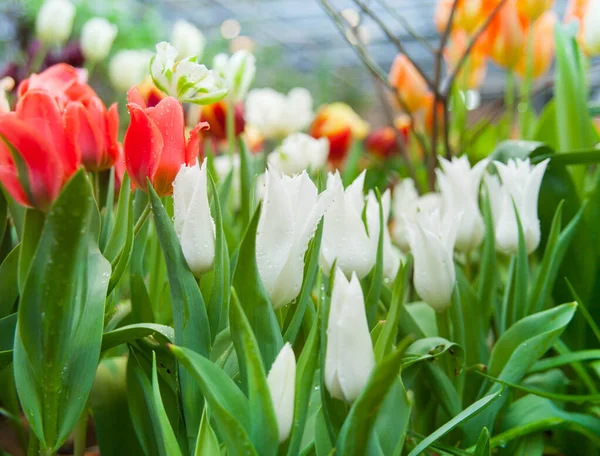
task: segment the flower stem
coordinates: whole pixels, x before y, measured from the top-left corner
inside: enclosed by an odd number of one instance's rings
[[[134,226],[134,237],[136,237],[148,218],[151,212],[151,206],[149,201],[145,206],[144,210]]]
[[[41,44],[32,61],[29,69],[31,73],[35,73],[39,72],[48,53],[48,48],[45,44]]]
[[[87,427],[89,416],[87,407],[83,412],[80,418],[75,427],[74,432],[74,456],[83,456],[85,452],[87,441]]]
[[[232,166],[233,168],[233,157],[235,153],[235,105],[232,99],[228,101],[226,116],[226,128],[228,147],[228,154],[229,154]]]

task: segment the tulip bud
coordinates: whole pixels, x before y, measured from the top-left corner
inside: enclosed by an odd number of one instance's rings
[[[583,20],[582,29],[583,27],[583,44],[586,51],[591,55],[595,56],[600,54],[600,0],[590,0],[585,14]]]
[[[204,51],[206,40],[202,32],[195,26],[187,21],[181,19],[176,21],[172,32],[171,41],[173,45],[178,51],[176,58],[181,60],[187,57],[201,57]]]
[[[294,415],[295,384],[296,370],[296,359],[292,348],[289,342],[286,342],[273,363],[267,377],[267,381],[277,421],[279,433],[279,444],[288,439],[292,427]]]
[[[304,133],[295,133],[288,136],[274,152],[269,155],[268,161],[272,168],[276,169],[290,176],[296,174],[300,173],[305,170],[316,170],[324,167],[326,163],[329,150],[329,144],[327,138],[322,138],[316,139]]]
[[[425,79],[421,76],[408,57],[403,54],[398,54],[393,63],[389,73],[388,79],[390,83],[397,91],[403,103],[401,107],[410,113],[414,113],[425,106],[427,97],[429,90]]]
[[[346,156],[349,150],[352,140],[361,140],[365,138],[369,130],[369,124],[362,120],[356,112],[351,107],[346,104],[338,102],[323,106],[319,109],[310,128],[310,133],[314,138],[327,137],[329,141],[329,159],[335,166],[339,166]]]
[[[554,56],[555,44],[553,37],[553,33],[554,27],[557,21],[557,14],[553,11],[547,11],[540,16],[532,25],[533,41],[533,59],[531,77],[538,78],[547,73],[550,68]],[[524,78],[527,74],[527,67],[530,57],[527,51],[522,57],[515,70]]]
[[[363,190],[365,175],[364,171],[344,190],[339,171],[334,174],[329,174],[327,182],[327,190],[333,194],[333,201],[324,218],[324,228],[321,248],[320,265],[328,275],[335,260],[337,265],[348,277],[354,272],[361,278],[365,277],[371,270],[375,264],[378,239],[378,212],[373,210],[367,212],[367,220],[368,232],[362,218],[365,202]]]
[[[454,157],[451,162],[439,156],[441,168],[436,170],[437,180],[444,203],[444,210],[451,214],[463,214],[459,226],[456,241],[456,249],[462,252],[469,252],[481,244],[485,229],[483,219],[479,207],[479,192],[481,181],[489,160],[482,160],[472,168],[467,157],[464,155],[459,158]]]
[[[324,376],[327,389],[332,397],[346,402],[351,403],[357,398],[365,386],[371,373],[375,366],[375,360],[373,347],[366,318],[364,296],[357,276],[354,272],[349,282],[340,269],[336,269],[328,321],[325,366]]]
[[[219,140],[226,139],[227,135],[226,127],[227,111],[230,108],[224,100],[211,104],[202,107],[200,115],[200,120],[209,124],[210,128],[207,132],[207,136],[213,137]],[[245,130],[245,118],[243,109],[243,105],[240,103],[234,106],[234,122],[235,128],[234,132],[236,137],[240,135]]]
[[[87,21],[82,28],[81,37],[81,47],[84,57],[88,60],[94,62],[98,62],[105,59],[108,55],[112,46],[114,40],[118,32],[117,26],[102,18],[96,17]]]
[[[484,82],[487,71],[487,59],[485,45],[485,41],[479,38],[469,54],[468,62],[461,69],[455,81],[461,89],[478,89]],[[460,29],[453,32],[449,43],[444,52],[444,56],[450,71],[454,70],[461,60],[468,47],[470,40],[469,35],[463,30]]]
[[[258,225],[256,243],[256,260],[260,276],[265,289],[276,309],[290,302],[298,296],[302,285],[304,268],[304,256],[310,241],[322,216],[330,205],[333,197],[332,192],[326,191],[319,195],[316,187],[305,172],[293,177],[281,176],[277,170],[266,170],[264,202]]]
[[[506,2],[500,9],[486,30],[489,41],[489,55],[497,64],[507,69],[513,69],[517,64],[523,55],[526,42],[525,35],[525,28],[514,3]]]
[[[213,219],[210,213],[207,189],[207,182],[206,159],[200,167],[198,162],[190,166],[182,165],[173,183],[174,217],[174,225],[176,234],[180,242],[184,256],[192,272],[198,277],[212,269],[215,255],[215,227]]]
[[[391,206],[391,194],[388,188],[381,197],[382,208],[383,212],[383,227],[384,231],[383,236],[383,271],[384,277],[391,280],[395,279],[397,273],[400,265],[400,255],[396,248],[392,245],[388,224]],[[368,228],[373,231],[372,236],[379,238],[379,205],[374,191],[370,191],[368,195],[367,208],[367,219],[377,219],[376,226]]]
[[[312,108],[312,98],[310,92],[303,88],[294,88],[286,95],[280,93],[268,88],[250,90],[245,105],[245,112],[248,123],[258,128],[265,137],[271,139],[279,139],[307,128],[314,116]]]
[[[456,279],[453,258],[454,247],[457,233],[460,223],[461,214],[452,214],[453,218],[447,217],[443,221],[438,210],[428,213],[417,213],[416,223],[407,223],[409,244],[414,260],[414,286],[419,296],[437,312],[442,312],[451,305],[451,298]]]
[[[394,127],[382,127],[371,133],[367,138],[365,142],[365,147],[370,154],[383,158],[388,158],[394,155],[398,152],[396,136],[401,134],[395,131]],[[402,141],[405,141],[403,137]]]
[[[244,99],[254,79],[256,71],[256,60],[254,56],[246,50],[241,50],[236,52],[230,57],[224,54],[218,54],[213,61],[213,66],[223,79],[227,80],[227,86],[229,90],[228,98],[235,102]]]
[[[149,63],[153,55],[150,51],[144,50],[120,50],[111,59],[109,63],[108,70],[109,79],[113,87],[120,92],[126,92],[136,85],[141,83],[149,74]]]
[[[537,20],[541,15],[552,7],[554,0],[520,0],[516,2],[519,13],[525,17],[532,22]]]
[[[64,44],[68,39],[72,30],[75,13],[75,6],[68,0],[46,0],[42,5],[36,17],[36,35],[41,42],[49,46],[59,46]]]
[[[408,253],[410,249],[408,237],[407,223],[415,223],[418,213],[430,213],[436,210],[441,210],[442,206],[442,198],[440,194],[434,193],[430,193],[419,197],[412,179],[407,178],[395,185],[393,192],[393,199],[394,227],[392,233],[395,242],[404,253]]]
[[[176,63],[177,49],[165,41],[156,45],[156,54],[150,61],[150,72],[155,85],[165,93],[182,101],[204,105],[214,103],[222,99],[227,93],[225,82],[216,72],[208,70],[205,66],[195,62],[196,57],[188,57]]]
[[[538,199],[539,191],[549,159],[545,160],[534,166],[530,165],[529,159],[521,160],[511,160],[506,164],[495,161],[495,165],[502,182],[501,192],[497,191],[496,187],[493,194],[488,183],[488,192],[493,199],[492,206],[495,225],[497,250],[509,254],[516,254],[518,250],[518,227],[515,212],[515,207],[519,216],[524,236],[527,253],[532,253],[538,247],[540,240],[540,224],[538,216]]]

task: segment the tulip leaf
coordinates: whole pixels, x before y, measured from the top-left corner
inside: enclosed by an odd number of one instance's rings
[[[130,261],[133,249],[134,234],[133,213],[133,199],[130,197],[129,204],[129,209],[127,215],[126,235],[125,242],[117,255],[113,260],[111,265],[112,267],[112,272],[109,283],[108,290],[109,295],[118,284],[124,273]]]
[[[395,351],[382,360],[373,370],[366,385],[352,406],[348,415],[340,431],[336,446],[338,454],[360,456],[365,454],[365,449],[379,411],[390,389],[397,378],[402,364],[404,353],[411,341],[410,338],[406,338]]]
[[[242,225],[242,229],[246,229],[250,221],[252,213],[252,208],[251,204],[252,196],[252,185],[255,173],[253,172],[252,160],[245,142],[240,136],[238,141],[240,157],[240,191],[241,195],[240,208],[240,212]]]
[[[99,242],[99,247],[102,253],[104,251],[106,246],[114,224],[114,211],[113,211],[115,187],[115,168],[113,167],[105,173],[94,176],[98,179],[101,179],[106,186],[106,192],[103,204],[100,208],[101,216],[101,228]],[[108,181],[104,178],[108,175]]]
[[[475,448],[473,452],[473,456],[491,456],[490,435],[488,429],[484,427],[481,431]]]
[[[15,313],[0,319],[0,371],[12,362],[13,354],[14,339],[17,322],[17,313]]]
[[[287,448],[287,456],[294,456],[299,454],[301,444],[307,420],[310,399],[313,389],[313,381],[319,362],[319,350],[320,328],[324,323],[319,320],[311,329],[303,348],[297,364],[297,372],[295,382],[294,416],[291,433]]]
[[[278,447],[272,443],[278,441],[278,426],[267,380],[258,345],[249,323],[239,302],[235,289],[232,293],[230,312],[230,325],[231,333],[238,360],[243,388],[248,394],[250,414],[252,418],[250,425],[250,437],[258,453],[262,455],[275,455]]]
[[[497,341],[492,351],[488,367],[488,374],[510,383],[518,383],[532,366],[557,340],[573,317],[577,306],[575,302],[558,306],[546,311],[530,315],[512,325]],[[475,419],[468,423],[470,431],[467,435],[473,435],[473,429],[492,428],[497,414],[506,400],[505,396]],[[489,382],[485,382],[480,391],[480,398],[486,391],[488,395],[503,388],[498,384],[489,385]]]
[[[165,343],[174,343],[174,331],[172,327],[150,323],[142,323],[140,324],[133,324],[121,327],[112,331],[106,332],[103,334],[102,343],[102,351],[104,351],[122,344],[148,336],[157,336],[155,338],[160,340]]]
[[[125,244],[128,235],[129,213],[132,212],[132,206],[130,202],[131,198],[131,187],[128,174],[124,174],[121,186],[117,206],[114,225],[106,246],[103,253],[108,260],[113,262]]]
[[[9,253],[0,265],[0,295],[2,298],[0,301],[0,318],[10,314],[14,307],[16,300],[19,295],[18,280],[18,268],[20,244],[19,244]]]
[[[323,220],[321,220],[318,226],[314,236],[309,245],[307,256],[308,260],[305,266],[302,286],[300,294],[297,300],[297,304],[292,318],[284,333],[284,341],[294,344],[299,331],[306,311],[311,302],[311,296],[317,276],[319,268],[319,263],[320,249],[323,231]]]
[[[527,295],[529,280],[529,270],[528,257],[521,218],[518,212],[516,205],[513,206],[517,223],[518,239],[517,253],[515,259],[515,269],[514,292],[512,296],[512,300],[509,306],[511,313],[509,316],[511,324],[519,320],[523,317],[527,315]]]
[[[100,253],[95,239],[92,235],[96,230],[89,226],[97,209],[94,203],[91,187],[83,171],[79,171],[68,182],[47,216],[35,254],[31,261],[30,271],[25,282],[19,306],[19,317],[14,356],[15,379],[23,409],[44,451],[56,451],[68,436],[84,410],[93,381],[100,354],[105,300],[110,266]]]
[[[256,261],[256,233],[260,212],[260,205],[256,211],[247,229],[241,244],[233,277],[233,284],[252,329],[257,338],[264,366],[271,366],[284,343],[281,332],[273,307],[261,281]]]
[[[215,255],[212,287],[208,303],[207,308],[211,331],[211,335],[215,337],[223,326],[226,326],[229,302],[230,298],[230,267],[228,249],[223,224],[223,208],[220,201],[218,192],[212,176],[209,175],[209,180],[213,196],[213,204],[212,208],[214,216],[216,236],[215,241]]]
[[[175,336],[175,344],[191,349],[204,356],[209,356],[211,342],[210,329],[205,305],[196,281],[184,257],[171,220],[154,189],[149,185],[149,194],[155,221],[157,235],[161,246],[167,268],[170,288]],[[198,400],[200,393],[198,386],[188,372],[182,371],[180,375],[181,392],[188,439],[191,447],[195,442],[200,423],[202,410]]]
[[[35,209],[27,209],[25,215],[23,233],[23,239],[20,245],[19,256],[19,260],[18,281],[19,289],[22,293],[27,276],[41,236],[44,225],[45,217],[44,213]]]
[[[498,389],[497,391],[493,392],[472,404],[424,439],[410,452],[408,456],[416,456],[423,453],[428,447],[462,423],[485,410],[501,396],[503,389]]]
[[[215,455],[220,454],[220,446],[216,435],[210,424],[207,414],[207,410],[205,407],[202,417],[194,454],[194,456]]]
[[[173,456],[182,455],[181,451],[165,410],[162,400],[159,387],[156,362],[156,356],[153,352],[152,386],[152,393],[154,404],[154,413],[151,413],[151,417],[154,424],[154,428],[157,440],[159,444],[159,449],[161,456]]]
[[[477,293],[478,299],[477,307],[481,309],[479,313],[479,318],[483,321],[477,321],[480,327],[484,322],[488,320],[494,306],[496,283],[497,278],[496,261],[495,232],[494,223],[489,195],[483,199],[483,213],[485,224],[485,236],[481,255],[480,268]]]
[[[251,442],[248,432],[251,428],[251,418],[248,400],[227,374],[206,358],[201,355],[183,347],[171,346],[170,349],[184,367],[192,374],[199,385],[203,395],[210,407],[212,417],[219,433],[231,455],[259,455]]]
[[[379,230],[375,265],[371,274],[371,283],[365,302],[366,311],[369,328],[372,329],[376,323],[377,313],[377,309],[381,293],[384,272],[383,271],[383,253],[384,231],[386,229],[384,225],[384,217],[381,196],[379,189],[375,189],[378,206],[378,214]]]

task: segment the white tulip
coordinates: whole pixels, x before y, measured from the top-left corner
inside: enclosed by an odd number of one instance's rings
[[[584,49],[592,55],[600,55],[600,0],[590,0],[588,3],[587,9],[583,19],[583,37]]]
[[[141,83],[149,74],[149,63],[153,55],[152,51],[144,50],[120,50],[112,57],[109,63],[108,71],[110,82],[117,91],[122,92],[126,92],[133,86]]]
[[[444,210],[449,214],[457,214],[462,213],[461,223],[458,230],[455,248],[462,252],[469,252],[478,247],[483,240],[485,229],[483,219],[479,207],[479,191],[484,171],[489,163],[487,159],[479,162],[471,168],[468,158],[464,155],[459,158],[454,157],[451,161],[439,156],[441,168],[436,170],[437,180],[443,200]]]
[[[236,52],[229,58],[226,54],[218,54],[213,61],[213,67],[227,82],[229,89],[228,97],[233,103],[244,99],[254,79],[256,71],[256,60],[254,56],[246,50],[241,50]]]
[[[375,366],[374,352],[367,321],[365,310],[364,296],[357,276],[353,273],[349,282],[340,269],[336,269],[327,329],[327,339],[324,378],[327,389],[332,397],[351,403],[357,398],[365,386],[371,373]]]
[[[496,246],[499,251],[509,254],[515,254],[518,250],[518,227],[515,212],[515,206],[519,217],[523,231],[527,253],[532,253],[538,247],[540,240],[540,224],[538,216],[538,198],[540,188],[549,159],[545,160],[534,166],[530,165],[529,159],[521,160],[510,160],[505,164],[495,161],[495,165],[502,182],[500,194],[502,199],[493,204],[496,241]]]
[[[294,415],[295,382],[296,372],[296,359],[292,347],[288,341],[280,351],[272,365],[267,377],[267,381],[278,425],[279,435],[279,444],[288,439],[292,427]]]
[[[98,62],[105,59],[108,55],[118,32],[118,27],[104,18],[96,17],[87,21],[82,28],[81,37],[81,49],[84,56],[87,60],[94,62]]]
[[[330,173],[327,182],[327,188],[333,195],[334,201],[324,217],[324,229],[321,249],[320,264],[326,274],[329,274],[333,263],[337,260],[337,265],[349,278],[354,271],[361,278],[365,277],[371,270],[375,264],[378,238],[376,233],[378,224],[378,212],[374,210],[367,211],[367,226],[373,228],[368,231],[362,218],[362,214],[365,207],[365,199],[363,190],[365,175],[364,171],[344,190],[339,171],[334,174]]]
[[[74,5],[68,0],[46,0],[41,6],[36,18],[36,37],[44,44],[50,46],[59,46],[64,44],[68,39],[71,33],[76,10]]]
[[[177,58],[179,60],[189,57],[201,57],[204,51],[206,40],[203,34],[196,26],[185,20],[179,20],[175,21],[171,37],[171,41],[173,45],[178,51]]]
[[[456,279],[453,258],[453,254],[457,233],[460,223],[461,214],[452,214],[452,218],[448,217],[442,220],[439,209],[429,213],[418,213],[416,223],[407,222],[410,247],[414,260],[414,275],[413,280],[415,288],[420,297],[436,311],[440,313],[451,305],[451,298]]]
[[[391,204],[391,194],[388,188],[381,197],[383,213],[384,230],[383,237],[383,269],[384,277],[391,280],[395,279],[397,273],[401,262],[400,258],[400,254],[397,249],[392,243],[388,226]],[[367,206],[367,214],[372,213],[366,217],[372,219],[376,217],[377,223],[369,230],[373,230],[373,236],[379,237],[379,207],[376,196],[374,191],[370,191],[368,195]]]
[[[266,171],[264,200],[257,230],[256,247],[256,259],[259,272],[264,287],[272,302],[274,308],[278,308],[290,302],[297,297],[301,289],[304,269],[304,254],[321,218],[332,202],[333,195],[328,190],[318,195],[317,188],[305,172],[294,177],[282,176],[276,171],[271,169]]]
[[[293,175],[309,169],[314,170],[322,168],[325,166],[329,152],[329,142],[327,138],[322,138],[316,139],[304,133],[295,133],[288,136],[274,152],[269,155],[268,160],[270,166],[288,175]]]
[[[226,81],[216,72],[208,69],[203,65],[196,63],[196,57],[190,57],[177,61],[178,50],[166,41],[156,44],[156,55],[152,57],[150,64],[150,72],[155,85],[166,94],[177,98],[181,101],[205,105],[214,103],[222,99],[227,93]]]
[[[309,91],[303,88],[294,88],[286,95],[269,88],[250,90],[245,105],[245,116],[247,123],[257,128],[265,138],[273,139],[280,139],[287,135],[301,131],[308,127],[314,116],[312,105],[312,97]]]
[[[407,223],[414,223],[419,212],[430,213],[436,210],[441,210],[442,206],[442,198],[440,194],[436,193],[429,193],[419,197],[412,179],[406,178],[395,185],[393,192],[393,203],[394,225],[392,233],[394,241],[404,253],[409,253],[410,247],[408,236]]]
[[[212,269],[215,255],[215,226],[210,211],[207,190],[207,182],[206,159],[200,167],[198,162],[191,166],[182,165],[173,183],[174,213],[174,223],[175,231],[180,242],[184,256],[192,272],[198,277]]]

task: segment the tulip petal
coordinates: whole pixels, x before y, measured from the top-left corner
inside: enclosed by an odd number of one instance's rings
[[[139,86],[132,86],[127,93],[127,97],[128,103],[132,104],[136,104],[143,109],[146,109],[147,107],[145,100],[140,91],[138,87]]]
[[[105,136],[104,141],[106,150],[102,168],[105,169],[112,167],[118,159],[120,155],[120,148],[118,140],[119,126],[119,120],[118,107],[115,102],[108,110],[105,119]]]
[[[2,139],[0,139],[0,182],[10,195],[21,205],[30,207],[32,204],[26,194],[19,180],[17,168],[13,160],[9,149]]]
[[[284,442],[289,437],[292,426],[294,414],[295,385],[296,369],[296,359],[291,346],[288,341],[280,351],[272,365],[267,377],[267,381],[278,425],[279,433],[279,443]]]
[[[340,328],[337,324],[337,320],[342,311],[346,298],[349,283],[344,274],[338,267],[335,272],[334,288],[332,292],[329,316],[327,324],[327,337],[325,367],[324,378],[326,386],[331,396],[337,399],[343,400],[345,399],[343,390],[339,381],[340,360],[341,352],[345,349],[341,344]]]
[[[201,150],[203,139],[204,139],[200,132],[210,129],[210,125],[206,122],[200,122],[190,132],[186,147],[185,154],[185,162],[190,164],[198,160],[202,159],[201,154]]]
[[[104,145],[104,136],[99,127],[104,124],[104,118],[98,116],[96,112],[90,112],[96,108],[87,108],[80,102],[72,102],[67,105],[65,117],[66,128],[69,130],[77,128],[76,142],[82,162],[85,168],[89,170],[96,171],[100,169],[103,159]]]

